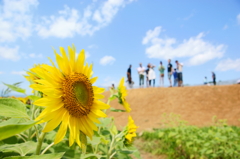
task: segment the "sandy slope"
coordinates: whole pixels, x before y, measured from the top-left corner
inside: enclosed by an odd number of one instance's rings
[[[147,130],[161,126],[161,117],[163,113],[173,113],[181,115],[181,118],[188,121],[191,124],[202,126],[211,125],[212,118],[215,114],[219,119],[227,119],[228,124],[240,126],[240,85],[233,85],[229,86],[200,86],[194,87],[172,88],[151,88],[133,89],[128,91],[127,101],[130,103],[132,110],[130,114],[135,121],[136,125],[139,125],[140,127],[138,131]],[[127,122],[128,113],[119,113],[111,112],[109,116],[115,116],[116,125],[120,128],[125,126]],[[117,103],[117,99],[116,101],[111,102],[111,106],[118,109],[123,109],[123,107]],[[109,92],[105,92],[105,96],[109,96]]]

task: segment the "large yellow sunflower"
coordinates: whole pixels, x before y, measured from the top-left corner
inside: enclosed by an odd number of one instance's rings
[[[75,48],[68,46],[69,57],[63,47],[60,47],[61,56],[54,50],[58,67],[50,60],[53,66],[43,64],[29,70],[41,79],[34,80],[36,83],[29,86],[32,88],[43,93],[44,97],[34,102],[35,105],[46,107],[35,120],[41,120],[39,123],[48,122],[42,132],[49,132],[59,126],[59,128],[54,141],[55,144],[59,143],[64,137],[68,128],[70,132],[69,139],[69,143],[70,147],[75,141],[80,147],[81,143],[79,138],[82,133],[92,138],[93,130],[97,131],[97,127],[94,123],[100,123],[97,118],[106,117],[106,114],[101,111],[101,109],[108,109],[110,106],[98,100],[105,97],[100,93],[104,92],[104,89],[92,85],[97,79],[97,77],[92,78],[92,65],[84,64],[85,58],[84,49],[80,53],[76,59]]]
[[[138,127],[138,126],[135,125],[134,121],[130,115],[128,119],[127,131],[127,135],[125,137],[128,141],[130,144],[132,142],[132,138],[135,137],[136,137],[136,131]]]
[[[131,110],[129,103],[127,102],[125,98],[127,95],[127,91],[125,86],[124,85],[124,76],[120,81],[118,88],[119,103],[123,105],[127,112],[130,112]]]

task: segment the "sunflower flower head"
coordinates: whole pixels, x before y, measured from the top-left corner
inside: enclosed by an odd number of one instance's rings
[[[35,120],[40,120],[39,123],[48,122],[42,132],[48,132],[53,130],[58,127],[59,128],[54,141],[55,144],[59,143],[64,137],[68,131],[70,132],[69,137],[69,147],[75,142],[81,147],[87,136],[91,139],[94,133],[98,129],[95,123],[100,123],[98,118],[107,116],[101,109],[108,109],[110,106],[100,101],[104,96],[100,93],[104,93],[104,89],[92,85],[97,81],[97,77],[93,77],[92,65],[85,64],[85,54],[83,49],[76,58],[76,51],[74,46],[72,47],[68,46],[68,55],[63,47],[60,47],[60,55],[54,50],[56,58],[56,65],[51,60],[52,66],[45,64],[29,69],[40,79],[35,79],[33,84],[30,85],[30,87],[44,94],[43,98],[35,101],[34,104],[45,108]]]
[[[28,97],[17,97],[16,99],[20,100],[22,103],[27,104],[28,99],[29,101]]]
[[[125,142],[128,146],[129,145],[133,142],[133,137],[134,137],[138,136],[136,135],[136,131],[138,127],[138,126],[135,125],[134,121],[130,115],[128,118],[127,133],[125,136],[126,140]]]
[[[12,96],[8,98],[11,98],[16,99],[20,101],[25,104],[26,104],[29,98],[27,97],[20,97],[19,97]]]
[[[127,91],[126,87],[124,85],[124,79],[123,77],[120,81],[118,88],[118,97],[119,103],[123,105],[127,112],[130,112],[131,110],[129,103],[126,101]]]

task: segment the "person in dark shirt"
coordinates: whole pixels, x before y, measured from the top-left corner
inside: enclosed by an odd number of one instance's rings
[[[171,62],[171,58],[170,60],[169,58],[167,67],[168,73],[168,78],[170,83],[170,87],[172,87],[172,82],[171,78],[173,70]]]
[[[131,69],[132,65],[130,65],[127,71],[127,79],[129,80],[127,80],[130,86],[132,84],[131,71]]]
[[[146,75],[146,87],[150,86],[149,85],[149,80],[148,73],[149,75],[150,64],[148,64],[147,67],[146,71],[145,69]]]
[[[214,72],[212,72],[212,74],[213,84],[216,85],[216,76]]]

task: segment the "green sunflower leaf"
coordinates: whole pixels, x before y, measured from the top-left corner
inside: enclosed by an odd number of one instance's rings
[[[111,101],[119,97],[116,95],[111,95],[113,96],[109,97],[110,102]]]
[[[29,117],[26,112],[26,105],[20,101],[16,99],[8,98],[2,98],[4,99],[0,99],[0,114],[1,116],[17,118],[29,118]]]
[[[11,89],[11,90],[21,93],[25,94],[26,92],[26,90],[18,87],[17,86],[4,83],[3,84],[5,85]]]
[[[26,119],[22,118],[11,118],[7,120],[0,123],[0,126],[4,126],[9,125],[22,123],[26,121]]]
[[[26,156],[15,156],[7,157],[4,159],[61,159],[64,154],[65,153],[57,153],[53,154],[48,154],[40,155]]]
[[[106,155],[92,154],[84,154],[82,155],[81,155],[80,159],[84,159],[88,158],[95,157],[98,159],[104,158],[108,157]]]
[[[113,108],[111,108],[109,109],[113,112],[126,112],[126,110],[117,109]]]
[[[28,97],[28,98],[34,101],[38,100],[39,98],[40,100],[40,97],[32,95],[30,95],[26,97]]]
[[[26,156],[28,154],[33,154],[35,151],[37,146],[37,142],[30,141],[26,141],[28,142],[17,144],[5,144],[1,146],[0,147],[0,148],[2,152],[15,152],[19,154],[21,156]],[[43,149],[48,146],[46,143],[43,143],[42,148]]]
[[[26,130],[30,128],[38,122],[36,121],[31,121],[24,123],[14,124],[4,125],[4,124],[0,126],[0,140],[2,140],[17,134],[21,133],[21,132]]]

